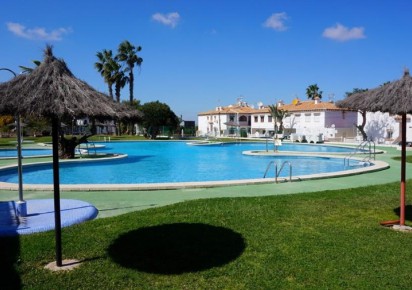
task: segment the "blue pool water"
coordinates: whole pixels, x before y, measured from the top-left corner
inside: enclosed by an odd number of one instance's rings
[[[48,149],[22,149],[22,156],[24,157],[39,156],[48,155],[52,155],[52,150]],[[0,149],[0,158],[10,158],[17,157],[17,149]]]
[[[278,157],[248,156],[241,153],[247,150],[265,150],[266,146],[264,143],[256,143],[226,144],[218,146],[190,146],[182,142],[113,142],[107,143],[107,147],[100,150],[104,152],[123,153],[128,154],[127,158],[107,161],[91,162],[60,163],[60,180],[62,184],[120,184],[177,182],[231,180],[262,178],[269,162],[275,160],[280,168],[282,161],[288,161],[292,164],[293,176],[339,171],[356,168],[352,165],[346,168],[342,159],[323,157],[298,157],[294,156]],[[35,184],[52,184],[52,164],[26,167],[22,170],[24,183]],[[340,152],[349,149],[341,147],[317,146],[298,144],[284,144],[281,149],[289,151],[295,150],[316,152],[326,152],[331,149]],[[1,172],[0,181],[18,183],[16,170],[12,169]],[[290,171],[286,168],[280,176],[288,176]],[[274,177],[273,169],[267,177]]]

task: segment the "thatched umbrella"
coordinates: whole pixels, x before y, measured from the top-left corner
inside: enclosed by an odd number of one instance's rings
[[[53,56],[52,50],[52,46],[47,46],[44,55],[44,59],[39,66],[29,73],[19,75],[8,82],[0,84],[0,113],[29,116],[41,116],[49,118],[52,123],[53,157],[54,204],[55,216],[56,254],[56,265],[62,267],[61,239],[60,196],[58,142],[59,144],[59,123],[61,119],[86,116],[100,118],[129,117],[131,113],[124,111],[121,113],[120,105],[115,103],[106,95],[97,91],[86,83],[78,79],[72,74],[63,60],[60,60]]]
[[[404,227],[405,223],[405,214],[406,164],[406,128],[407,114],[412,114],[412,77],[411,77],[408,69],[405,69],[403,77],[399,80],[391,82],[377,88],[363,92],[352,94],[337,104],[339,107],[365,110],[373,112],[386,112],[393,114],[401,115],[402,119],[401,124],[401,135],[402,139],[401,144],[401,183],[400,206],[400,221],[390,221],[389,224],[398,224]]]

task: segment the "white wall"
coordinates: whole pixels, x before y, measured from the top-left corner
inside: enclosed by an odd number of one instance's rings
[[[388,113],[376,112],[367,112],[366,116],[366,120],[365,131],[369,139],[377,143],[392,143],[396,141],[400,135],[400,116],[397,117]],[[407,115],[407,136],[406,141],[412,141],[412,128],[411,115]],[[359,113],[358,121],[358,125],[361,125],[362,121],[362,117]],[[391,131],[392,131],[392,138],[388,138]]]
[[[223,133],[227,130],[227,126],[224,124],[229,121],[228,120],[228,116],[225,114],[220,114],[216,110],[216,114],[210,115],[204,115],[198,116],[198,130],[197,135],[200,136],[219,136],[219,122],[220,124],[220,128]]]

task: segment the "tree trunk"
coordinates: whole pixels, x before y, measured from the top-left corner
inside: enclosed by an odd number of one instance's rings
[[[59,157],[62,159],[74,159],[75,157],[75,149],[78,145],[82,143],[86,143],[88,137],[92,136],[92,134],[82,136],[81,138],[73,137],[70,139],[66,139],[63,134],[61,134],[59,140]]]
[[[130,67],[129,80],[129,95],[130,93],[129,97],[130,105],[134,104],[133,103],[134,95],[133,89],[134,91],[134,78],[133,69],[134,68]]]
[[[367,141],[368,139],[366,132],[365,133],[364,128],[366,124],[366,113],[368,112],[364,111],[358,111],[361,113],[362,119],[363,117],[362,124],[360,125],[356,125],[357,129],[359,130],[362,135],[363,141]]]

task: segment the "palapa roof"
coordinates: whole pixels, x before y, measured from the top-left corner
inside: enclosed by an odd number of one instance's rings
[[[379,111],[384,112],[388,112],[391,114],[395,114],[412,113],[412,79],[408,69],[405,69],[403,77],[399,80],[391,82],[377,88],[363,92],[353,94],[338,102],[337,106],[344,108],[349,108],[363,110],[374,112]]]
[[[64,61],[53,56],[52,50],[52,46],[47,46],[44,52],[44,59],[39,66],[29,73],[21,74],[9,81],[0,84],[0,113],[16,115],[14,114],[63,118],[66,117],[81,117],[85,116],[101,118],[130,118],[137,117],[138,113],[126,108],[120,104],[116,103],[105,94],[97,91],[85,82],[75,77],[68,68]]]

